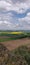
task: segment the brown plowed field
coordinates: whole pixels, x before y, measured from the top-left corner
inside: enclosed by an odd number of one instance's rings
[[[2,39],[7,38],[11,38],[7,36],[0,36],[0,39],[4,38]]]
[[[30,39],[29,38],[26,38],[22,39],[15,40],[3,42],[1,43],[9,49],[7,50],[12,50],[17,48],[18,47],[23,45],[30,44]]]

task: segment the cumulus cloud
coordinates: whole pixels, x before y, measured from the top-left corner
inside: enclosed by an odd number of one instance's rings
[[[9,7],[12,5],[5,1],[0,1],[0,11],[5,11],[5,10],[9,11]]]
[[[26,10],[30,8],[30,3],[26,2],[22,2],[22,0],[17,1],[19,0],[14,1],[16,0],[11,1],[13,0],[8,1],[8,0],[7,1],[5,0],[4,1],[2,0],[0,2],[0,10],[3,11],[16,11],[18,13],[22,13],[26,12]],[[17,2],[15,4],[12,2]]]
[[[30,29],[30,12],[28,13],[27,11],[28,11],[28,9],[30,9],[30,0],[0,0],[0,29]],[[19,16],[20,14],[23,14],[24,15],[26,13],[26,16],[21,18],[21,19],[20,16]],[[17,15],[15,16],[15,13],[17,13]],[[19,14],[19,15],[18,14]],[[19,17],[18,16],[19,16]],[[18,17],[18,18],[17,18]]]
[[[24,29],[30,29],[30,13],[27,13],[27,16],[23,18],[19,18],[18,20]]]

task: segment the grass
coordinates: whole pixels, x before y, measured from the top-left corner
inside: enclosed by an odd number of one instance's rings
[[[0,42],[3,42],[12,40],[16,40],[16,38],[5,38],[3,39],[4,38],[0,39]]]
[[[24,46],[19,47],[16,49],[12,51],[9,51],[4,45],[0,44],[0,65],[30,65],[30,47]]]
[[[26,36],[21,36],[19,37],[20,36],[17,37],[13,38],[15,37],[7,38],[0,38],[0,42],[10,41],[11,40],[15,40],[19,39],[26,38]]]
[[[12,40],[20,39],[28,37],[30,38],[30,33],[22,32],[0,32],[0,36],[7,36],[9,38],[0,38],[0,42],[2,42]]]

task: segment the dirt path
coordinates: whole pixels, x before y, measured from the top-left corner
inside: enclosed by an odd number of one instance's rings
[[[1,43],[5,45],[3,46],[5,46],[9,49],[7,50],[12,50],[18,47],[23,45],[30,44],[30,39],[26,38],[23,39],[15,40],[3,42]]]

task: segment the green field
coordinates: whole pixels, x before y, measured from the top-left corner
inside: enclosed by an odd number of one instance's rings
[[[30,33],[24,32],[0,32],[0,42],[11,40],[13,40],[25,38],[27,37],[30,38]],[[7,38],[3,38],[3,36],[7,36]]]

